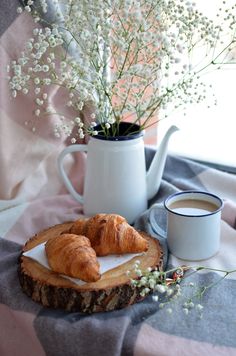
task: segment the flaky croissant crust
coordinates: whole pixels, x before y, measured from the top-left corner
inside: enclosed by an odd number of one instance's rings
[[[148,242],[132,227],[127,223],[126,219],[119,215],[115,214],[98,214],[88,219],[80,219],[74,222],[74,223],[70,229],[70,233],[81,235],[81,234],[86,236],[90,241],[92,246],[96,252],[97,256],[105,256],[111,254],[140,253],[148,250]]]
[[[53,237],[48,240],[45,245],[45,249],[49,265],[53,271],[59,273],[64,274],[71,277],[78,278],[86,282],[94,282],[100,279],[101,276],[99,272],[100,265],[97,259],[96,254],[94,250],[91,246],[89,239],[85,236],[72,234],[61,234],[61,235]]]

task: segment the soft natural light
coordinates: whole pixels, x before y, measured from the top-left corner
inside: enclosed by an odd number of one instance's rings
[[[236,99],[236,92],[235,88],[236,78],[236,65],[232,65],[221,71],[216,71],[206,76],[204,80],[213,85],[214,92],[216,96],[218,104],[208,109],[205,104],[189,106],[186,117],[182,112],[174,113],[169,117],[161,121],[158,127],[158,138],[161,139],[170,125],[174,124],[180,128],[180,131],[174,134],[171,138],[169,145],[170,152],[190,157],[195,159],[236,167]],[[208,2],[201,0],[195,1],[207,15],[212,14],[213,10],[212,2]],[[214,2],[217,6],[218,1]]]

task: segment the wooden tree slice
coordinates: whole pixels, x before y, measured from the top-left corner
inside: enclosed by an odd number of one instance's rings
[[[19,262],[19,278],[21,286],[24,292],[35,301],[41,303],[44,307],[61,308],[73,312],[77,311],[89,313],[105,311],[110,311],[116,309],[120,309],[144,299],[140,295],[140,291],[137,287],[133,287],[130,282],[130,278],[137,278],[133,270],[134,262],[138,259],[136,257],[122,265],[104,273],[99,281],[82,285],[78,285],[54,272],[46,268],[34,260],[21,254]],[[140,269],[145,271],[148,267],[162,269],[163,259],[163,253],[158,241],[141,231],[142,236],[148,240],[149,246],[148,251],[144,254],[138,257],[140,261]],[[60,224],[40,232],[29,240],[25,245],[22,252],[26,251],[69,229],[74,222],[67,222],[69,223]],[[131,275],[127,276],[127,270],[131,271]]]

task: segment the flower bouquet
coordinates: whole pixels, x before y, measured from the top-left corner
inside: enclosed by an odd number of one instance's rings
[[[58,137],[70,137],[72,143],[84,138],[86,133],[94,136],[98,134],[115,137],[120,135],[120,125],[124,120],[139,126],[137,130],[144,130],[166,116],[174,109],[184,107],[189,103],[198,103],[205,100],[210,89],[200,78],[208,71],[222,68],[230,59],[230,55],[235,45],[235,5],[227,10],[224,0],[215,22],[205,16],[197,8],[195,2],[180,0],[101,0],[91,1],[83,0],[53,1],[49,7],[46,0],[32,1],[24,1],[24,6],[18,8],[18,12],[26,11],[33,16],[36,25],[20,57],[8,65],[10,89],[13,97],[35,91],[35,109],[32,115],[31,130],[36,131],[38,119],[43,120],[49,116],[55,117],[54,133]],[[64,112],[59,112],[51,107],[50,91],[52,87],[62,87],[66,95],[64,106],[70,108],[70,115],[66,116]],[[84,115],[85,107],[90,107],[89,114]],[[122,133],[128,136],[132,130],[132,128]]]

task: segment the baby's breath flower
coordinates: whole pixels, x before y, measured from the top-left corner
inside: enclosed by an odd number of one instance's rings
[[[35,100],[37,105],[42,106],[44,103],[44,101],[39,99],[40,98],[36,98],[36,100]]]
[[[189,309],[187,308],[183,308],[183,311],[187,316],[189,312]]]
[[[109,118],[108,121],[109,125],[110,123],[111,125],[115,123],[115,119],[113,118]]]
[[[24,8],[27,12],[31,12],[31,10],[30,6],[25,6]]]
[[[40,115],[40,109],[36,109],[35,111],[35,115],[38,116]]]
[[[190,309],[194,308],[194,303],[191,301],[187,301],[189,302],[185,302],[183,305],[184,308]]]
[[[49,66],[47,65],[43,65],[42,69],[43,69],[44,72],[48,72],[49,70]]]
[[[135,269],[135,274],[136,272],[137,276],[141,277],[142,275],[142,271],[139,269]]]
[[[210,102],[208,98],[213,89],[199,78],[211,69],[222,68],[235,41],[236,23],[233,11],[234,7],[228,10],[224,1],[215,22],[205,16],[193,2],[181,0],[159,1],[156,7],[156,0],[133,1],[125,0],[125,6],[121,0],[117,0],[116,6],[111,6],[110,2],[95,1],[85,2],[55,0],[57,10],[54,17],[54,22],[45,27],[34,29],[18,59],[11,62],[8,69],[10,90],[13,97],[23,94],[27,95],[32,84],[32,91],[38,96],[45,86],[62,87],[68,91],[69,99],[64,102],[63,106],[71,107],[77,113],[73,116],[80,115],[87,105],[94,110],[85,120],[81,137],[86,133],[97,135],[97,131],[92,129],[98,124],[102,124],[99,133],[106,135],[117,132],[120,122],[128,116],[135,122],[145,123],[142,129],[156,121],[157,112],[165,118],[173,110],[185,108],[187,104],[206,102],[208,107],[216,104],[215,96]],[[47,0],[41,0],[34,7],[34,0],[28,0],[23,8],[17,7],[17,14],[24,10],[32,14],[36,24],[42,19],[45,24],[44,14],[48,11]],[[72,134],[72,127],[77,124],[75,120],[66,127],[54,133],[62,138],[62,132],[67,135]],[[45,93],[35,104],[45,108]],[[198,60],[199,48],[202,58]],[[72,119],[69,115],[68,122]],[[219,64],[215,65],[216,59]],[[63,12],[58,11],[63,8]]]
[[[162,294],[166,292],[166,286],[159,284],[158,283],[155,287],[155,290]]]
[[[152,296],[153,301],[158,302],[159,298],[156,294],[155,296]]]
[[[204,307],[200,304],[198,304],[197,303],[196,308],[198,311],[202,311]]]
[[[51,114],[53,113],[53,109],[51,107],[47,107],[46,109],[46,113]]]
[[[75,123],[78,124],[81,122],[81,118],[80,117],[76,117],[74,120]]]
[[[173,289],[169,288],[168,288],[166,292],[167,296],[171,296],[174,292]]]
[[[160,274],[160,272],[158,271],[153,271],[153,273],[152,274],[155,279],[159,278]]]
[[[40,84],[40,80],[37,76],[34,80],[34,83],[37,84],[35,85]]]

